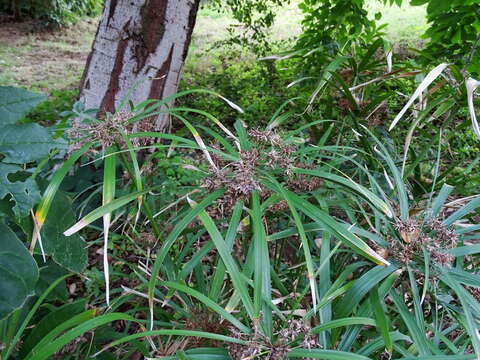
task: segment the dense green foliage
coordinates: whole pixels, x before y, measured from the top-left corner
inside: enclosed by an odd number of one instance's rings
[[[412,0],[412,4],[419,5],[428,4],[427,9],[428,20],[431,25],[425,35],[428,41],[423,53],[426,58],[425,62],[431,62],[432,60],[445,59],[465,67],[469,72],[477,76],[480,75],[480,57],[477,51],[472,52],[472,48],[476,49],[480,40],[480,4],[476,1],[465,1],[459,0],[449,1],[433,0],[429,1],[423,0]]]
[[[65,25],[70,25],[76,22],[80,16],[97,16],[100,12],[104,0],[48,0],[44,1],[34,0],[10,0],[0,3],[0,12],[4,12],[12,15],[18,19],[24,17],[37,19],[43,21],[47,24],[60,26]]]
[[[416,6],[427,5],[427,19],[430,26],[424,36],[427,45],[421,51],[423,64],[427,64],[440,59],[454,62],[458,65],[467,67],[472,74],[479,74],[479,58],[476,51],[471,50],[476,48],[479,40],[478,34],[480,30],[480,4],[476,1],[456,0],[452,1],[434,0],[412,0],[408,3]],[[299,5],[305,13],[305,17],[303,21],[304,33],[300,36],[297,47],[301,49],[319,48],[318,53],[338,51],[351,42],[370,44],[372,39],[381,34],[374,21],[381,19],[381,13],[375,14],[375,20],[368,19],[365,9],[365,0],[348,1],[338,0],[319,1],[315,0],[306,0]],[[395,4],[399,6],[408,0],[378,0],[391,5]],[[319,27],[323,31],[318,31]]]

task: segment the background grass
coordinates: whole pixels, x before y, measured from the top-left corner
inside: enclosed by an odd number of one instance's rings
[[[23,87],[48,94],[49,100],[44,103],[29,116],[29,120],[52,122],[58,121],[60,112],[70,109],[75,100],[81,75],[94,38],[99,19],[83,19],[75,25],[53,32],[39,30],[34,23],[0,23],[0,84]],[[234,24],[233,17],[227,12],[220,13],[204,5],[198,13],[197,21],[185,66],[181,88],[195,87],[208,88],[220,92],[236,101],[255,117],[261,117],[293,95],[284,89],[293,78],[280,78],[272,73],[266,74],[263,66],[258,64],[254,55],[249,50],[216,45],[217,42],[227,39],[229,35],[227,30],[230,24]],[[396,50],[403,53],[406,46],[421,46],[420,37],[426,28],[425,8],[407,5],[389,7],[376,0],[367,0],[367,8],[372,17],[379,12],[383,13],[380,22],[388,24],[385,30],[387,38],[398,45]],[[270,37],[275,49],[284,50],[290,49],[301,30],[302,14],[298,7],[299,0],[294,0],[288,5],[278,9],[276,21],[271,31]],[[197,97],[193,105],[202,108],[213,108],[208,101]],[[228,117],[219,107],[217,115]]]
[[[0,39],[0,85],[22,86],[50,93],[56,90],[72,89],[76,88],[95,34],[98,19],[81,20],[77,25],[52,33],[44,32],[32,32],[30,24],[1,24]],[[217,47],[211,48],[215,43],[228,37],[227,28],[233,21],[229,13],[219,13],[207,7],[203,7],[199,12],[190,50],[186,65],[186,72],[206,72],[211,71],[220,64],[219,58],[224,50]],[[382,13],[381,23],[389,24],[386,30],[388,39],[396,43],[405,43],[411,46],[417,45],[421,35],[426,28],[425,9],[408,5],[388,7],[376,0],[367,0],[367,9],[372,16],[378,12]],[[296,1],[278,11],[276,22],[272,30],[271,39],[288,48],[291,44],[289,40],[299,34],[301,30],[300,24],[302,17]],[[249,54],[245,54],[245,60],[249,58]]]

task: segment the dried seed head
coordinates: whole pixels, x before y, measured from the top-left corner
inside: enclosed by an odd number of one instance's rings
[[[124,111],[123,110],[113,114],[107,114],[103,120],[97,120],[88,124],[82,123],[75,124],[68,132],[69,138],[75,142],[74,149],[77,149],[93,139],[99,141],[102,145],[103,149],[109,147],[117,142],[123,143],[123,139],[120,131],[126,131],[128,122],[132,115],[130,112]]]
[[[288,210],[289,208],[288,202],[285,200],[281,200],[273,205],[269,206],[268,210],[271,212],[276,213],[282,213]]]
[[[306,168],[315,168],[314,164],[305,164],[296,158],[297,149],[296,145],[285,144],[280,136],[273,131],[252,130],[248,132],[252,139],[253,147],[248,150],[240,150],[238,161],[227,161],[213,154],[212,158],[217,168],[209,167],[209,176],[204,178],[202,186],[211,192],[220,188],[224,188],[225,192],[213,205],[207,208],[207,212],[213,217],[220,218],[230,214],[233,207],[238,200],[249,201],[253,191],[258,191],[261,199],[266,199],[272,192],[260,184],[260,171],[269,168],[277,170],[282,181],[286,182],[289,189],[295,192],[309,192],[315,190],[321,186],[323,182],[319,178],[307,175],[297,175],[292,173],[295,167]],[[269,208],[272,211],[277,212],[289,209],[285,202],[281,202]],[[211,147],[221,150],[218,144],[212,144]],[[265,149],[270,145],[270,150]]]
[[[148,232],[141,232],[138,237],[138,241],[146,245],[151,246],[156,243],[156,238],[152,233]]]
[[[458,237],[454,230],[447,228],[439,219],[435,218],[427,221],[424,226],[420,224],[414,219],[410,219],[406,221],[398,221],[394,225],[404,242],[394,241],[391,245],[392,253],[397,261],[404,264],[408,264],[415,256],[419,257],[423,257],[423,249],[426,249],[435,263],[442,266],[450,266],[455,257],[447,253],[446,250],[454,248],[458,241]]]
[[[412,219],[409,219],[405,221],[401,220],[398,220],[394,225],[395,229],[399,232],[401,237],[405,242],[410,243],[413,241],[417,241],[420,237],[421,229],[419,225],[416,221]]]
[[[287,181],[287,185],[289,189],[293,191],[298,193],[307,192],[311,192],[320,188],[323,184],[323,180],[317,177],[313,177],[303,174],[290,177]]]
[[[248,131],[248,135],[251,137],[254,142],[261,144],[269,144],[273,146],[280,146],[283,142],[281,137],[275,131],[269,130],[264,130],[255,129]]]

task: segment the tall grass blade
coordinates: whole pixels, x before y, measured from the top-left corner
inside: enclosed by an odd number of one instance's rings
[[[205,210],[201,210],[198,215],[199,218],[207,230],[225,265],[229,274],[235,289],[239,294],[246,311],[252,320],[255,320],[254,312],[255,314],[254,306],[249,295],[245,279],[241,273],[236,262],[233,258],[229,249],[217,227],[211,218],[206,212]],[[191,202],[192,207],[196,206],[195,202]]]
[[[467,99],[469,111],[472,123],[472,127],[474,131],[474,132],[480,140],[480,126],[477,120],[473,99],[476,88],[480,86],[480,81],[476,80],[472,78],[470,78],[466,81],[467,95]]]
[[[181,291],[195,298],[214,311],[222,317],[227,320],[233,325],[245,333],[249,333],[252,331],[248,327],[238,320],[219,305],[214,301],[209,298],[198,291],[189,287],[185,285],[170,281],[160,282],[160,285],[175,289],[176,290]]]
[[[105,206],[112,202],[115,196],[116,176],[116,164],[115,147],[110,147],[105,150],[103,183],[102,196],[102,205]],[[110,306],[110,287],[109,274],[108,251],[108,242],[111,217],[112,213],[108,212],[103,215],[104,244],[103,253],[103,262],[106,291],[106,298],[107,306]]]
[[[363,241],[350,231],[342,224],[336,221],[329,215],[292,192],[288,191],[287,193],[292,200],[296,208],[304,213],[313,220],[324,226],[330,232],[340,240],[353,249],[359,254],[379,265],[389,266],[391,264],[372,249]]]
[[[106,214],[110,213],[143,195],[149,192],[150,188],[146,190],[125,195],[112,201],[107,204],[96,209],[92,211],[71,227],[64,232],[64,236],[70,236],[102,217]]]
[[[2,360],[7,360],[15,348],[15,347],[20,340],[22,335],[25,330],[38,309],[41,305],[47,296],[57,287],[59,283],[74,274],[68,274],[70,275],[65,275],[57,279],[52,283],[48,287],[41,295],[34,304],[21,324],[18,329],[10,344],[7,344],[7,348],[2,353]]]
[[[414,93],[406,104],[402,109],[397,115],[390,126],[389,131],[393,129],[401,119],[408,109],[414,102],[418,98],[421,96],[424,91],[428,88],[431,83],[437,79],[449,64],[445,63],[442,63],[429,72],[427,75],[417,88]]]
[[[222,191],[216,191],[206,197],[203,201],[196,205],[188,212],[185,215],[177,224],[167,237],[161,247],[156,254],[156,258],[151,271],[151,275],[148,287],[148,297],[150,313],[150,329],[153,330],[153,312],[155,287],[160,269],[170,249],[179,236],[192,221],[197,217],[200,212],[214,201],[218,197],[222,194]]]
[[[371,360],[371,358],[365,356],[352,353],[348,352],[332,350],[321,350],[315,349],[311,350],[307,349],[294,349],[287,354],[287,358],[308,358],[330,360]]]
[[[115,321],[123,320],[124,321],[135,321],[135,318],[125,314],[119,313],[110,313],[88,320],[72,329],[48,344],[47,344],[37,353],[32,355],[28,360],[45,360],[49,358],[67,344],[79,336],[93,329],[105,324]]]
[[[270,263],[267,241],[260,205],[259,193],[255,190],[252,194],[251,222],[253,229],[254,263],[254,322],[259,321],[262,326],[265,335],[271,338],[273,335],[273,330],[271,310],[268,304],[271,304],[271,286]]]
[[[68,172],[79,158],[89,150],[94,142],[90,142],[81,147],[78,151],[74,152],[68,159],[55,173],[45,191],[35,212],[34,221],[34,225],[35,227],[32,236],[32,244],[34,247],[37,237],[40,236],[40,231],[46,219],[51,205],[57,191],[61,183]]]

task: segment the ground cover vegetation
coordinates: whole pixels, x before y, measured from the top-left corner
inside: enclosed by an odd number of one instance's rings
[[[278,360],[290,358],[359,360],[376,359],[476,359],[480,358],[479,193],[480,130],[475,113],[480,61],[478,52],[480,5],[474,1],[376,1],[312,0],[283,2],[275,0],[207,2],[202,5],[179,92],[172,97],[133,104],[126,96],[116,111],[99,115],[75,100],[75,87],[95,29],[89,16],[99,13],[96,1],[13,1],[1,7],[15,36],[0,37],[0,83],[0,359],[263,359]],[[169,132],[154,131],[150,119],[166,112],[173,121]],[[34,50],[61,56],[47,67],[33,54]],[[11,19],[33,17],[20,30]],[[45,30],[44,23],[54,24],[57,30]],[[174,98],[175,106],[165,107]]]

